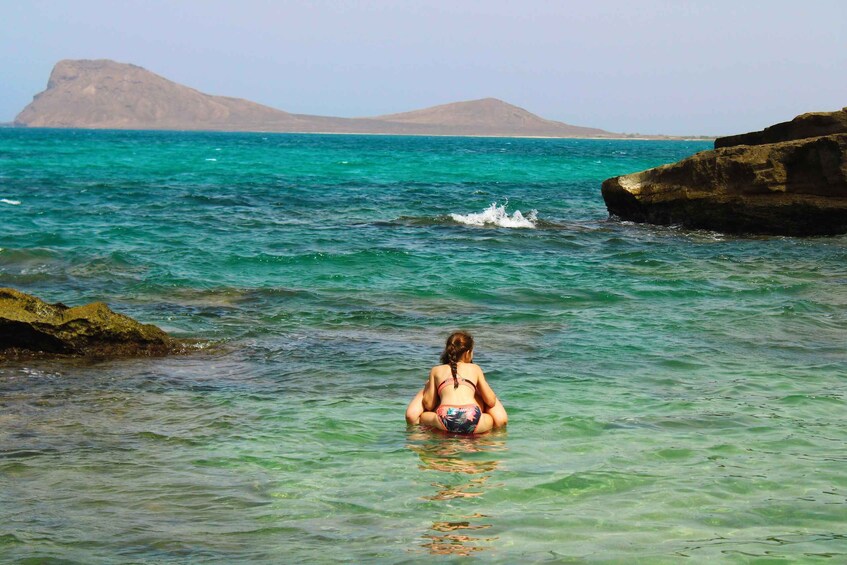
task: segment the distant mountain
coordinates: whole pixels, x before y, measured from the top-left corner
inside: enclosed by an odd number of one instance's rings
[[[125,129],[212,129],[231,130],[261,128],[266,124],[291,127],[299,121],[290,114],[241,99],[211,96],[165,79],[138,66],[105,60],[63,60],[56,64],[50,76],[46,90],[35,96],[32,102],[15,119],[15,124],[36,127],[104,128]]]
[[[448,128],[456,130],[473,129],[481,134],[495,134],[508,132],[512,135],[523,135],[561,137],[607,137],[614,134],[600,129],[576,126],[542,118],[523,109],[494,98],[452,103],[404,113],[380,116],[374,119],[413,127],[429,127]]]
[[[367,118],[343,118],[293,114],[242,99],[209,95],[173,82],[140,67],[107,60],[63,60],[56,64],[51,74],[46,90],[36,95],[33,100],[14,120],[17,126],[71,128],[307,132],[431,135],[449,135],[569,137],[615,137],[619,135],[599,129],[575,126],[542,118],[523,109],[493,98],[448,104],[404,113]]]

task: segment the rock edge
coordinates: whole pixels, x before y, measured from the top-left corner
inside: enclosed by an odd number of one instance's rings
[[[624,220],[724,232],[798,236],[847,234],[847,109],[838,112],[807,114],[765,130],[716,140],[714,150],[700,152],[679,162],[603,181],[601,191],[609,213]]]
[[[24,357],[51,357],[55,356],[109,358],[116,357],[157,356],[187,352],[187,342],[172,338],[165,332],[154,325],[142,324],[127,316],[113,312],[106,304],[98,302],[76,307],[69,307],[61,303],[49,304],[34,296],[9,288],[0,288],[0,360]]]

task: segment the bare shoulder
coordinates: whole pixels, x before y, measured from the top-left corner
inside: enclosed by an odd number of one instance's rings
[[[451,371],[450,366],[445,364],[441,364],[443,365],[438,365],[434,366],[431,370],[430,375],[434,377],[442,376],[446,373],[450,373]]]
[[[483,374],[482,369],[477,364],[473,363],[463,363],[463,367],[467,368],[469,373],[477,377]]]

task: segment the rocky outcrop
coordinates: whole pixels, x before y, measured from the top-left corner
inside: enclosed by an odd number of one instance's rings
[[[756,145],[782,142],[835,134],[847,134],[847,107],[839,111],[807,113],[799,116],[788,122],[784,122],[765,128],[764,130],[719,138],[715,139],[715,149],[740,145]]]
[[[641,172],[608,179],[602,184],[602,194],[610,214],[625,220],[712,230],[730,233],[797,235],[826,235],[847,233],[847,132],[794,139],[804,131],[815,133],[829,130],[841,117],[819,118],[824,114],[805,114],[792,128],[784,127],[727,139],[746,139],[749,144],[731,145],[725,140],[716,150],[701,152],[679,162]],[[780,135],[791,140],[769,143],[763,140],[778,139]],[[812,128],[812,122],[818,124],[819,129]]]
[[[71,308],[59,303],[51,305],[35,297],[10,288],[0,288],[0,359],[36,355],[53,355],[107,357],[162,355],[183,351],[183,343],[171,338],[163,331],[154,325],[142,324],[126,316],[113,312],[104,303],[95,303]]]
[[[191,130],[387,134],[572,137],[613,137],[617,135],[599,129],[576,126],[542,118],[523,109],[493,98],[460,102],[409,112],[369,118],[340,118],[289,113],[241,99],[209,95],[166,79],[139,66],[107,60],[63,60],[55,65],[45,90],[35,96],[33,100],[14,120],[17,126],[66,128]]]

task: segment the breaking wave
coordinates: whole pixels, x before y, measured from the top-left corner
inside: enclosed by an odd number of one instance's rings
[[[527,228],[532,229],[536,228],[538,223],[536,210],[532,210],[524,216],[520,210],[516,210],[510,216],[506,209],[508,203],[499,205],[494,201],[490,206],[480,213],[460,214],[451,213],[450,217],[456,222],[468,225],[477,226],[493,226],[509,228]]]

